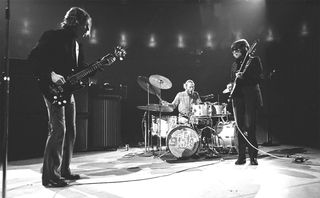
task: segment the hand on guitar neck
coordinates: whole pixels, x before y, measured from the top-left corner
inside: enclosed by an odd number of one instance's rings
[[[243,79],[243,76],[244,72],[241,72],[239,71],[235,73],[236,78]]]

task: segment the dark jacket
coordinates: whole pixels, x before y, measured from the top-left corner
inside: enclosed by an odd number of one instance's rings
[[[243,97],[243,94],[248,94],[246,93],[250,92],[256,96],[261,107],[263,104],[261,90],[259,85],[262,80],[263,76],[263,70],[261,62],[259,57],[255,56],[257,57],[252,57],[251,63],[249,65],[245,70],[243,74],[242,78],[237,80],[237,88],[234,93],[234,97]],[[234,81],[235,79],[235,73],[240,69],[242,62],[238,60],[233,63],[231,70],[231,80]]]
[[[58,74],[64,76],[65,78],[72,73],[73,69],[80,68],[84,67],[83,56],[81,45],[79,45],[79,51],[78,66],[76,63],[75,50],[75,37],[70,29],[59,29],[57,30],[51,30],[44,32],[40,39],[36,45],[32,50],[28,58],[30,62],[33,67],[33,73],[35,77],[44,81],[51,81],[51,72],[53,71]]]

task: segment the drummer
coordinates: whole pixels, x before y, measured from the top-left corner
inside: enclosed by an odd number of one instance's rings
[[[189,79],[183,85],[184,91],[179,92],[175,97],[175,98],[172,103],[169,103],[165,101],[162,101],[162,104],[171,106],[174,110],[177,106],[178,108],[179,115],[178,119],[178,123],[183,124],[184,124],[188,123],[189,119],[192,114],[192,105],[201,103],[201,100],[199,94],[195,90],[195,85],[194,81]]]

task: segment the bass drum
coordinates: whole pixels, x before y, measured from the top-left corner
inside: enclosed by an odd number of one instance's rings
[[[175,157],[180,158],[186,158],[190,157],[195,154],[198,150],[200,145],[200,140],[199,136],[195,130],[188,126],[179,126],[170,131],[170,132],[167,137],[167,145],[169,150]]]

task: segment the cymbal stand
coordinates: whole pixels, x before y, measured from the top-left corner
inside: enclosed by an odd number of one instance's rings
[[[147,122],[145,129],[145,152],[148,152],[150,145],[150,133],[149,135],[150,131],[150,111],[148,108],[147,113],[147,118],[146,122]],[[150,103],[150,86],[151,85],[147,84],[147,103],[148,107]]]
[[[162,151],[162,146],[161,131],[161,123],[162,113],[161,109],[162,111],[161,107],[162,103],[161,105],[161,91],[160,91],[159,95],[158,99],[159,97],[159,102],[160,106],[159,111],[159,121],[160,119],[158,127],[159,143],[159,151]],[[159,82],[160,86],[160,90],[161,90],[163,82],[160,78]]]

